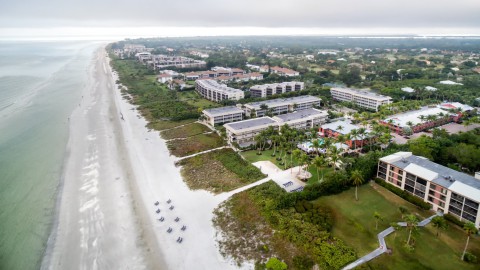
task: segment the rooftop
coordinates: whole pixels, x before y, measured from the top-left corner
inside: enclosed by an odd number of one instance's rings
[[[353,124],[349,121],[337,121],[331,123],[325,124],[321,126],[324,129],[329,129],[331,130],[339,133],[345,135],[349,133],[351,133],[351,131],[355,129],[356,130],[360,129],[362,127]],[[341,131],[337,130],[339,126],[343,127]],[[370,130],[366,128],[366,132],[370,132]]]
[[[391,116],[391,117],[385,119],[384,122],[388,122],[392,119],[394,125],[401,127],[406,127],[408,126],[407,122],[412,122],[413,126],[417,125],[422,123],[422,120],[420,118],[423,114],[424,118],[430,115],[437,115],[437,116],[441,113],[445,114],[443,115],[448,115],[449,113],[437,107],[432,108],[426,107],[425,107],[418,110],[411,111]]]
[[[313,116],[328,116],[328,112],[319,110],[311,108],[299,111],[281,115],[279,115],[272,118],[276,120],[279,122],[287,122],[302,119]]]
[[[313,102],[317,102],[322,100],[320,98],[308,95],[304,95],[306,96],[300,96],[289,98],[284,98],[274,99],[256,102],[248,103],[244,105],[252,107],[256,110],[259,110],[262,104],[266,104],[269,108],[274,107],[280,106],[291,105],[300,103]]]
[[[413,174],[420,175],[426,179],[444,187],[449,188],[453,191],[468,197],[480,203],[480,181],[469,175],[449,168],[433,162],[424,157],[412,155],[412,152],[399,152],[380,159]]]
[[[243,91],[241,90],[229,87],[227,85],[218,83],[217,81],[209,79],[205,79],[203,80],[197,80],[195,81],[196,83],[201,85],[204,87],[209,87],[214,88],[217,90],[221,90],[225,92],[236,93],[242,92],[243,94]]]
[[[229,127],[235,130],[239,131],[244,129],[248,129],[254,127],[276,124],[277,122],[271,118],[269,117],[261,117],[259,118],[250,119],[246,120],[232,123],[229,123],[224,125],[225,127]]]
[[[226,114],[243,113],[243,110],[235,106],[226,106],[228,107],[223,107],[208,109],[203,110],[203,112],[213,117]]]
[[[349,88],[343,88],[333,87],[335,88],[331,88],[331,90],[335,90],[349,93],[353,95],[359,95],[366,96],[373,99],[380,100],[389,100],[392,98],[391,97],[378,94],[370,91],[364,90],[355,89]]]

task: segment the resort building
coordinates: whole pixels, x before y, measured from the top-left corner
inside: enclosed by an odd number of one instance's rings
[[[328,118],[328,111],[319,110],[312,108],[307,109],[285,114],[272,117],[278,124],[280,127],[286,124],[291,127],[297,129],[308,129],[318,127],[326,122]]]
[[[366,128],[361,127],[353,124],[349,121],[337,121],[322,125],[319,129],[319,135],[323,137],[337,137],[341,135],[345,135],[350,134],[350,138],[344,142],[350,148],[358,149],[371,142],[370,141],[371,136],[370,134],[371,130]],[[352,131],[355,130],[357,131],[362,129],[366,131],[362,134],[353,134],[352,136]]]
[[[459,172],[431,161],[424,157],[412,155],[412,152],[397,152],[397,153],[384,157],[379,160],[377,177],[383,179],[388,183],[408,192],[422,199],[433,206],[433,210],[451,214],[463,221],[469,221],[474,223],[477,228],[480,227],[480,214],[479,210],[480,198],[480,181],[472,176]]]
[[[238,100],[244,98],[244,93],[242,90],[231,88],[223,84],[221,84],[214,80],[207,79],[203,80],[195,80],[195,88],[198,93],[205,98],[209,100],[215,101],[217,102],[223,100]]]
[[[276,130],[280,129],[281,126],[286,125],[296,129],[307,129],[319,126],[327,121],[328,112],[311,108],[304,110],[272,117],[263,117],[245,120],[238,122],[226,124],[224,126],[227,132],[227,139],[231,142],[236,142],[241,145],[252,144],[256,135],[271,126]]]
[[[392,103],[392,98],[387,96],[380,95],[375,93],[362,90],[353,89],[349,88],[339,88],[335,87],[330,89],[333,99],[341,101],[351,102],[361,107],[372,110],[378,111],[378,107],[382,105]]]
[[[304,82],[299,82],[293,81],[291,82],[286,82],[270,84],[256,85],[255,85],[250,88],[250,92],[252,97],[264,97],[281,94],[291,92],[304,90]]]
[[[235,81],[263,80],[263,74],[256,72],[246,73],[243,69],[232,68],[214,67],[211,71],[207,71],[189,72],[184,74],[185,79],[187,80],[208,79],[212,79],[217,80],[222,82]]]
[[[203,115],[205,116],[207,123],[208,123],[212,126],[213,126],[226,123],[234,122],[243,120],[243,110],[234,106],[226,106],[228,107],[223,107],[203,110]]]
[[[300,72],[291,69],[275,66],[274,67],[270,67],[270,72],[276,74],[280,75],[278,76],[293,77],[301,75],[298,73]]]
[[[314,107],[320,107],[321,99],[317,97],[308,95],[304,96],[301,96],[289,98],[285,98],[275,99],[257,102],[248,103],[244,105],[244,109],[246,117],[259,117],[264,116],[268,113],[271,113],[273,115],[277,115],[287,113],[296,110],[298,111],[308,109]]]
[[[262,131],[267,129],[268,127],[273,126],[274,128],[278,128],[277,122],[269,117],[262,117],[258,118],[250,119],[238,122],[225,124],[224,127],[225,127],[228,141],[233,143],[235,142],[240,145],[245,144],[250,144],[254,142],[254,138]]]
[[[407,134],[416,133],[428,129],[443,125],[452,122],[459,122],[464,113],[474,110],[471,106],[466,105],[456,102],[452,103],[443,103],[435,107],[425,107],[418,110],[411,111],[395,115],[380,121],[381,124],[389,127],[393,131],[399,134]]]

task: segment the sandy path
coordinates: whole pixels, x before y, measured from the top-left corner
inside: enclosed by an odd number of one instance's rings
[[[91,80],[86,83],[81,103],[70,118],[70,135],[67,147],[67,156],[64,169],[64,178],[56,229],[52,236],[42,265],[42,269],[146,269],[159,268],[162,261],[160,255],[154,260],[150,260],[151,253],[142,237],[149,232],[142,232],[142,216],[140,211],[135,212],[135,195],[130,186],[134,179],[129,160],[126,156],[124,142],[111,89],[112,83],[104,68],[104,49],[98,49],[89,71]]]

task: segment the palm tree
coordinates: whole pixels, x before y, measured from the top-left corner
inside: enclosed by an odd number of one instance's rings
[[[383,218],[376,210],[373,215],[373,216],[375,219],[376,226],[375,227],[376,231],[378,228],[378,222],[383,220]]]
[[[299,169],[299,173],[301,168],[303,171],[304,172],[309,169],[308,168],[310,163],[310,159],[306,153],[302,152],[299,159],[301,164]]]
[[[313,164],[316,168],[317,172],[317,178],[318,182],[320,182],[320,178],[319,169],[325,164],[325,160],[324,160],[323,156],[318,156],[313,159]],[[323,180],[323,174],[322,176],[322,182]]]
[[[292,151],[291,158],[296,159],[294,160],[298,163],[300,162],[301,154],[302,156],[302,151],[298,149],[296,149]],[[293,169],[293,165],[291,160],[291,173]],[[300,173],[300,168],[299,171]]]
[[[397,234],[398,233],[396,232],[402,228],[397,222],[393,222],[389,225],[394,228],[395,233],[394,235],[394,239],[396,239]]]
[[[466,253],[469,242],[469,239],[472,234],[476,234],[478,231],[478,229],[476,228],[474,223],[470,222],[466,222],[464,226],[464,229],[467,236],[467,240],[466,243],[461,259],[463,262],[465,254]]]
[[[344,130],[344,127],[342,125],[338,125],[340,126],[337,126],[336,130],[340,132],[340,131]]]
[[[356,149],[356,142],[355,142],[358,137],[358,130],[356,129],[352,129],[354,130],[351,130],[350,134],[352,142],[354,152]]]
[[[316,155],[319,155],[318,149],[320,148],[320,143],[318,139],[315,139],[314,141],[313,139],[312,146],[315,150]]]
[[[358,131],[358,135],[361,140],[361,148],[363,148],[363,142],[367,134],[366,129],[364,128],[359,128]]]
[[[446,221],[443,216],[435,216],[431,221],[432,225],[437,229],[436,232],[436,236],[438,237],[440,229],[446,229],[448,225],[447,225]]]
[[[408,214],[408,210],[407,208],[403,206],[399,206],[399,208],[398,208],[401,214],[401,218],[404,219],[404,216],[407,212]]]
[[[355,198],[358,202],[358,186],[363,183],[364,179],[362,173],[359,171],[361,170],[356,169],[351,172],[350,180],[351,178],[352,182],[355,186]]]
[[[410,243],[412,231],[416,228],[418,224],[418,220],[417,216],[413,214],[410,214],[405,217],[405,221],[407,224],[407,228],[409,228],[409,234],[406,245],[407,244],[408,246]]]
[[[327,149],[327,154],[330,159],[331,163],[333,167],[334,173],[336,172],[336,167],[337,163],[340,159],[341,154],[340,151],[336,146],[332,145],[329,149],[328,151]]]

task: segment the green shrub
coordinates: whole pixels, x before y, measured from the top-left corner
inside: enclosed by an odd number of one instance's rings
[[[296,269],[301,270],[310,270],[315,265],[314,261],[310,258],[301,256],[295,256],[293,259],[293,267],[294,265]]]
[[[471,253],[467,252],[466,252],[464,257],[464,261],[470,263],[477,263],[477,257]]]
[[[222,149],[218,151],[218,155],[217,153],[216,159],[220,161],[226,168],[234,173],[244,180],[258,180],[266,177],[258,168],[252,165],[243,159],[236,153],[235,153],[230,149]]]
[[[463,228],[465,224],[465,222],[461,221],[456,217],[450,214],[446,214],[445,213],[444,218],[447,220],[458,226],[463,229]]]
[[[376,177],[375,182],[378,184],[382,186],[390,191],[395,194],[415,205],[425,210],[429,210],[431,209],[431,205],[429,203],[425,202],[420,198],[413,195],[407,191],[403,190],[385,182],[383,179],[377,178]]]

